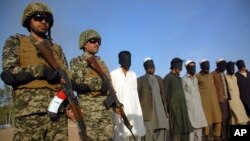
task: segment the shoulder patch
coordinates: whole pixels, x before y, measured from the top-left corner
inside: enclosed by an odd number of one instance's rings
[[[25,37],[26,35],[18,33],[17,33],[14,35],[10,36],[10,38],[14,39],[18,39],[18,37]]]

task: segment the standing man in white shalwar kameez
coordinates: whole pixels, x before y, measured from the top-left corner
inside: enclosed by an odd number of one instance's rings
[[[124,112],[125,112],[130,123],[133,127],[132,130],[138,141],[140,140],[140,137],[144,136],[146,131],[144,126],[142,112],[138,95],[137,88],[137,77],[135,73],[129,69],[131,65],[131,53],[128,51],[121,51],[118,56],[119,58],[119,63],[121,66],[115,70],[111,71],[111,77],[114,88],[116,92],[116,94],[120,102],[123,103],[124,107]],[[130,132],[117,115],[114,115],[115,123],[115,131],[114,140],[117,141],[131,141],[133,140],[132,136]]]
[[[194,61],[190,60],[186,60],[185,62],[185,66],[187,71],[187,74],[182,78],[183,88],[185,93],[185,97],[188,109],[188,113],[191,124],[193,126],[194,130],[194,131],[189,134],[190,140],[191,141],[202,141],[202,128],[208,126],[204,111],[202,105],[200,93],[199,88],[198,81],[195,75],[196,71],[196,66]]]

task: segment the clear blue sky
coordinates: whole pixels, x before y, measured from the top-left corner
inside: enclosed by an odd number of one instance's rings
[[[153,58],[156,66],[156,73],[163,77],[170,71],[170,62],[172,58],[177,57],[184,59],[191,59],[198,63],[201,59],[205,58],[209,60],[211,65],[211,71],[215,69],[215,63],[217,59],[222,58],[229,60],[235,61],[239,59],[244,59],[248,68],[250,68],[250,0],[74,0],[70,1],[54,0],[46,0],[42,2],[47,3],[53,12],[55,22],[52,31],[52,37],[56,43],[61,45],[65,53],[68,62],[74,57],[81,55],[82,51],[78,47],[78,41],[80,33],[88,28],[92,28],[98,31],[102,37],[102,43],[99,54],[107,64],[110,70],[119,67],[117,54],[122,50],[129,50],[132,54],[132,69],[140,76],[145,73],[143,66],[142,66],[144,58],[149,57]],[[28,34],[27,30],[21,26],[21,19],[24,9],[28,3],[33,2],[30,0],[1,0],[0,5],[1,28],[0,39],[1,48],[0,52],[2,55],[2,48],[6,39],[11,35],[15,35],[17,33]],[[187,71],[184,68],[182,75]],[[199,64],[196,71],[200,70]]]

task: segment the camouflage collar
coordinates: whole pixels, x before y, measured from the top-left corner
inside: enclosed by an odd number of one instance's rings
[[[30,35],[26,37],[33,43],[36,43],[37,41],[35,38]]]
[[[89,59],[92,55],[93,57],[93,55],[87,52],[84,52],[82,56],[83,61],[84,60],[88,60],[88,57]],[[96,59],[100,60],[100,58],[101,57],[97,56],[94,55]]]

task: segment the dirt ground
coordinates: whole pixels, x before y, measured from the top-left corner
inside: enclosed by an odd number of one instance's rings
[[[78,133],[77,125],[71,121],[69,119],[68,125],[69,141],[80,141]],[[13,128],[7,128],[5,129],[0,129],[0,140],[3,141],[12,141],[13,135]]]

